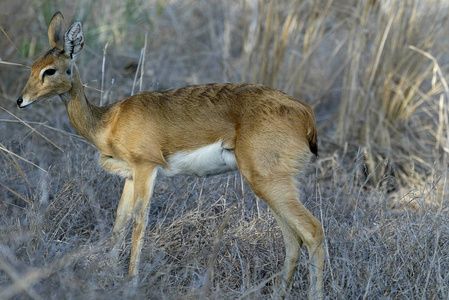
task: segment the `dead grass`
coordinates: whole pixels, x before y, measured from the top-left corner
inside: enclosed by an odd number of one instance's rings
[[[328,299],[449,299],[449,229],[448,206],[449,92],[446,81],[449,60],[447,32],[448,4],[435,0],[378,1],[327,0],[321,1],[91,1],[68,2],[60,1],[5,1],[0,12],[0,177],[0,299],[116,299],[120,298],[185,299],[271,299],[280,296],[276,282],[283,262],[284,248],[280,232],[264,203],[254,196],[238,173],[204,179],[180,177],[159,180],[152,203],[141,268],[142,274],[136,290],[126,276],[130,247],[127,243],[118,263],[112,264],[108,257],[108,242],[123,181],[106,173],[97,164],[97,151],[77,135],[58,99],[42,102],[29,111],[17,111],[14,101],[27,79],[32,59],[47,49],[46,26],[55,10],[62,10],[68,22],[74,18],[82,20],[87,37],[85,50],[77,59],[90,99],[96,103],[111,103],[141,89],[157,90],[204,82],[249,81],[275,86],[310,103],[316,110],[320,140],[320,157],[300,180],[302,201],[324,224],[328,254],[325,273],[325,294]],[[290,299],[305,299],[307,290],[307,260],[304,254],[295,275]]]

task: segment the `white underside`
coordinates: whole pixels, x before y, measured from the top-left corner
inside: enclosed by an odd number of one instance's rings
[[[192,151],[177,152],[167,158],[169,168],[160,168],[160,174],[167,176],[173,176],[178,174],[182,174],[198,176],[214,175],[236,170],[237,168],[237,162],[233,151],[228,149],[224,148],[222,142],[221,141],[208,145]]]
[[[236,170],[237,168],[237,162],[233,151],[224,147],[222,141],[217,142],[191,151],[183,151],[177,152],[167,157],[168,168],[158,167],[158,173],[164,176],[173,176],[179,174],[201,176],[214,175]],[[110,156],[100,155],[100,162],[101,166],[110,172],[126,178],[133,178],[133,172],[131,166],[125,161]]]

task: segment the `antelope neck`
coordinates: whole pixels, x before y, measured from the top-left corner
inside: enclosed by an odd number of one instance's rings
[[[95,134],[99,123],[107,109],[107,107],[98,107],[90,103],[84,92],[84,88],[81,81],[78,70],[75,64],[73,64],[72,71],[72,88],[68,91],[59,95],[66,107],[70,120],[80,135],[81,135],[90,142],[95,145]]]

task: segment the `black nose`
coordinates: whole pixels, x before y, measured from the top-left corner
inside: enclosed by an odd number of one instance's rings
[[[20,107],[23,102],[23,98],[21,97],[20,96],[17,100],[17,105]]]

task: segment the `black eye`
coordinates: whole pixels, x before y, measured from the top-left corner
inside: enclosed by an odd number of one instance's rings
[[[71,68],[70,68],[66,70],[66,74],[69,75],[71,75]]]
[[[43,75],[45,76],[43,77],[47,76],[51,76],[55,74],[56,73],[56,69],[48,69],[46,70],[45,70]]]

